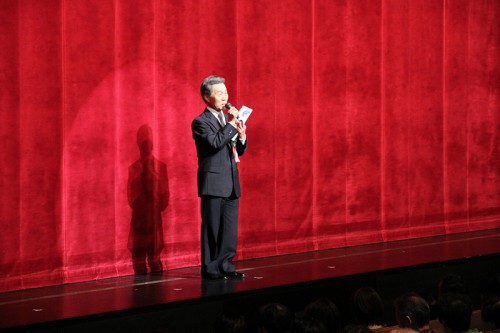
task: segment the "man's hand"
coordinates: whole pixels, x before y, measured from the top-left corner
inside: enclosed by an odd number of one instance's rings
[[[237,118],[236,118],[239,112],[235,107],[231,107],[228,112],[228,122],[235,127],[237,127]]]
[[[241,122],[237,122],[237,129],[239,134],[239,138],[242,140],[245,140],[246,138],[246,128],[247,128],[246,124],[242,121]]]

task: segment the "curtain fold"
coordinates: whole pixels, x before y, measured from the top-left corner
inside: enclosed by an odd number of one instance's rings
[[[0,245],[0,292],[131,274],[154,267],[168,269],[199,265],[200,214],[196,188],[196,153],[191,133],[191,121],[205,108],[198,91],[203,78],[213,73],[225,77],[231,104],[255,109],[248,122],[248,150],[239,166],[242,188],[237,260],[476,230],[500,228],[500,2],[492,0],[375,0],[212,1],[128,0],[6,0],[0,10],[0,136],[3,146],[0,152]],[[154,247],[153,258],[146,253]]]

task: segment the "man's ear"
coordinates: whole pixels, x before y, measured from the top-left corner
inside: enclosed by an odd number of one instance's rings
[[[205,103],[208,103],[208,99],[209,95],[204,94],[203,97],[203,101],[204,99]]]
[[[411,327],[412,323],[412,319],[408,316],[405,316],[405,321],[407,325],[407,327]]]

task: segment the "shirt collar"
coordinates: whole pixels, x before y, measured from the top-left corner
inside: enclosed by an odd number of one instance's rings
[[[207,107],[207,108],[212,114],[218,118],[219,113],[223,111],[219,111],[212,108],[208,106]]]

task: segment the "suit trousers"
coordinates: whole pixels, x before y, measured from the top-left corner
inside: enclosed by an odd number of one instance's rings
[[[203,196],[201,200],[202,229],[201,236],[202,273],[218,274],[219,273],[230,273],[235,271],[235,267],[232,260],[236,253],[238,226],[238,219],[239,199],[234,195],[228,198],[219,197]]]

